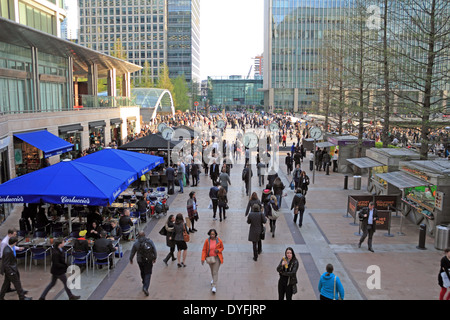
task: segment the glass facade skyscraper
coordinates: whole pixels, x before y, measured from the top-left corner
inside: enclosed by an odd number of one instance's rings
[[[145,67],[146,62],[149,68],[136,73],[132,76],[136,84],[146,72],[155,82],[158,77],[161,65],[166,64],[169,69],[169,75],[172,79],[183,73],[189,83],[193,78],[199,82],[200,0],[79,0],[80,12],[80,44],[110,55],[113,51],[115,42],[120,38],[124,50],[127,54],[127,61]]]
[[[158,70],[162,64],[167,64],[167,0],[162,0],[79,0],[80,16],[80,44],[98,51],[111,55],[114,49],[114,45],[119,37],[127,57],[127,61],[144,67],[146,60],[149,64],[150,74],[155,80],[158,76]],[[132,76],[133,80],[139,80],[143,72],[143,69]]]
[[[325,70],[325,62],[320,52],[327,31],[335,29],[344,19],[344,0],[265,0],[264,10],[265,12],[264,76],[265,108],[270,110],[291,111],[297,112],[310,109],[319,98],[317,87],[318,78]]]
[[[168,55],[167,62],[169,69],[169,74],[170,78],[175,78],[180,75],[184,75],[187,82],[189,83],[193,81],[200,83],[200,0],[168,0]]]

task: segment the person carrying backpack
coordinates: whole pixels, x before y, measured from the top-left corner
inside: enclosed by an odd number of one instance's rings
[[[144,232],[140,230],[138,237],[133,246],[130,255],[130,264],[132,264],[134,256],[137,254],[137,258],[136,259],[139,266],[140,271],[143,285],[142,289],[146,296],[150,295],[149,294],[148,289],[149,288],[153,265],[156,261],[157,257],[157,251],[153,241],[146,237]]]

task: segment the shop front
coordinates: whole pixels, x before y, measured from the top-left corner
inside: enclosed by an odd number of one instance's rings
[[[10,140],[10,137],[5,137],[0,140],[0,184],[4,183],[10,179],[9,172],[9,158],[8,153]],[[12,204],[5,204],[1,203],[0,206],[0,225],[10,213],[12,209]]]
[[[122,126],[123,120],[120,118],[110,119],[111,142],[117,146],[117,147],[121,146],[123,142],[122,139]]]
[[[89,139],[90,147],[94,146],[95,148],[104,147],[105,145],[105,132],[106,122],[103,120],[99,121],[91,122],[89,124]]]
[[[73,150],[68,152],[65,154],[61,155],[61,159],[75,159],[80,157],[82,152],[82,135],[83,127],[79,124],[72,124],[74,125],[63,126],[59,127],[58,130],[60,138],[74,145]]]
[[[23,175],[27,173],[32,172],[49,165],[48,158],[52,156],[60,155],[72,150],[73,150],[73,145],[45,130],[44,130],[25,133],[14,134],[14,157],[16,173],[17,176]]]
[[[434,160],[415,160],[399,162],[399,171],[381,174],[377,174],[378,177],[397,187],[401,192],[401,211],[403,215],[411,221],[418,225],[424,223],[427,227],[427,233],[434,236],[436,226],[450,222],[450,183],[450,162],[447,160],[436,159]]]

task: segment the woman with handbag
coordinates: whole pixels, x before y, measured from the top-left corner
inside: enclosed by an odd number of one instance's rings
[[[267,219],[269,219],[270,232],[272,233],[272,238],[275,235],[276,221],[279,215],[278,208],[277,199],[275,195],[271,195],[269,199],[267,199],[264,203],[264,213]]]
[[[320,293],[320,300],[344,300],[344,289],[340,280],[333,272],[334,269],[332,264],[328,264],[326,267],[326,272],[321,275],[318,286],[318,289]]]
[[[196,193],[192,190],[189,194],[189,198],[187,201],[187,211],[189,219],[191,223],[191,227],[188,232],[194,232],[198,231],[194,228],[194,224],[198,219],[198,214],[196,202],[196,196],[195,198]]]
[[[175,233],[174,229],[175,217],[174,215],[170,215],[162,229],[160,230],[160,234],[166,236],[166,244],[170,249],[170,251],[167,256],[163,260],[167,267],[167,263],[170,258],[174,261],[177,259],[174,255],[175,247],[175,241],[174,237]]]
[[[177,258],[179,262],[177,265],[179,268],[184,267],[186,267],[185,263],[187,254],[187,240],[186,235],[189,236],[189,232],[188,231],[182,214],[178,213],[176,216],[174,226],[174,231],[175,235],[174,236],[175,244],[177,248]],[[183,250],[182,259],[181,261],[180,257],[181,259],[181,253]]]
[[[296,275],[299,265],[298,261],[296,258],[294,251],[290,246],[285,250],[285,254],[280,262],[277,268],[280,278],[279,277],[278,288],[279,300],[284,300],[284,296],[286,296],[286,300],[292,300],[292,295],[297,292],[297,279]]]
[[[219,189],[218,193],[218,197],[219,217],[219,221],[222,222],[222,216],[225,221],[226,217],[226,210],[228,207],[228,205],[227,192],[223,186],[222,185]]]
[[[206,239],[202,250],[201,262],[203,266],[205,260],[210,267],[212,277],[211,286],[212,293],[216,293],[216,287],[218,279],[218,272],[221,264],[223,264],[223,255],[222,253],[224,248],[222,240],[218,237],[216,229],[209,229],[208,234],[209,238]]]
[[[450,278],[450,247],[444,250],[445,254],[441,259],[440,268],[438,276],[438,283],[441,288],[440,294],[439,296],[439,300],[450,300],[450,288],[446,282],[448,282]],[[444,278],[446,278],[447,281],[444,281]]]

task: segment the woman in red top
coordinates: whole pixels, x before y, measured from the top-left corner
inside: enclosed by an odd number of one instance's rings
[[[208,233],[209,237],[205,240],[202,252],[201,262],[203,266],[205,259],[210,266],[212,278],[211,285],[212,289],[212,293],[216,293],[216,286],[218,279],[218,272],[221,264],[223,264],[223,257],[222,252],[224,248],[223,243],[219,237],[218,239],[217,233],[215,229],[210,229]]]

